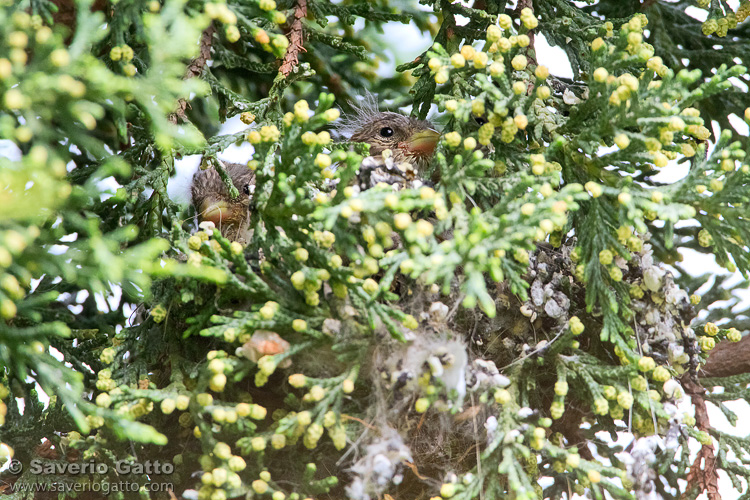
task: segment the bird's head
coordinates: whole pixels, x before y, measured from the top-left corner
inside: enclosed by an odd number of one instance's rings
[[[384,150],[391,150],[394,162],[409,162],[420,171],[424,171],[432,157],[440,135],[429,121],[419,120],[396,113],[379,111],[377,107],[377,102],[372,95],[368,95],[365,99],[355,110],[355,114],[346,118],[342,131],[351,133],[349,141],[366,143],[370,145],[370,156],[380,156]]]
[[[255,185],[255,174],[243,164],[226,163],[225,168],[239,194],[236,198],[232,198],[227,187],[222,180],[217,171],[213,169],[200,170],[194,175],[191,191],[193,204],[196,209],[200,222],[208,221],[213,222],[225,237],[234,240],[242,240],[246,238]]]
[[[370,145],[370,155],[376,156],[388,149],[392,151],[394,162],[410,162],[419,169],[427,164],[433,155],[440,134],[427,122],[418,120],[391,112],[379,112],[352,135],[351,141],[364,142]]]

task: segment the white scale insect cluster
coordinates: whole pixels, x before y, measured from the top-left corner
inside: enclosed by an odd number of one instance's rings
[[[529,299],[521,304],[497,288],[498,314],[494,320],[480,315],[468,323],[469,311],[449,308],[456,295],[430,302],[428,291],[403,301],[403,309],[421,320],[420,329],[407,335],[406,345],[381,334],[374,351],[372,381],[375,387],[377,413],[372,417],[377,430],[365,433],[358,447],[363,455],[352,468],[354,477],[347,491],[354,499],[370,499],[386,491],[386,482],[397,486],[403,479],[395,457],[407,457],[417,465],[431,463],[433,455],[443,453],[448,442],[468,447],[477,442],[492,443],[496,436],[500,406],[489,404],[480,395],[511,388],[511,379],[499,372],[496,362],[544,356],[559,341],[573,313],[584,315],[572,299],[582,286],[575,277],[576,263],[572,257],[575,239],[558,248],[542,245],[530,255],[526,278],[530,283]],[[646,244],[628,260],[618,259],[626,283],[634,297],[631,305],[638,330],[639,347],[643,353],[681,373],[696,361],[686,353],[697,353],[696,338],[689,326],[693,311],[686,292],[678,287],[667,270],[654,264],[650,244]],[[675,448],[683,417],[675,403],[685,394],[677,381],[671,377],[664,385],[663,412],[667,416],[665,437],[642,438],[630,452],[617,454],[628,466],[627,472],[641,498],[648,499],[653,495],[653,451],[658,448]],[[535,414],[531,408],[520,408],[515,416],[522,422]],[[422,401],[439,412],[422,421]],[[503,436],[504,440],[519,438],[529,425],[522,423],[513,436]],[[457,464],[445,464],[445,474],[463,472]],[[474,417],[462,420],[456,416],[468,410]],[[573,363],[578,357],[574,354],[564,357]],[[500,356],[500,350],[512,350]]]

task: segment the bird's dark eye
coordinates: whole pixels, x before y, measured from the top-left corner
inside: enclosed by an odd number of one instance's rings
[[[243,187],[243,192],[244,194],[249,196],[251,193],[250,184],[245,184]]]
[[[475,120],[478,125],[481,126],[487,123],[489,123],[488,122],[487,118],[483,117],[475,117]]]
[[[379,132],[381,137],[390,137],[394,135],[394,130],[390,127],[382,127]]]

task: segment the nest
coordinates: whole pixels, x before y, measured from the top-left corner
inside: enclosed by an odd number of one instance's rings
[[[504,284],[486,283],[496,301],[497,315],[492,319],[480,312],[459,307],[459,284],[455,284],[451,294],[442,297],[416,282],[400,284],[412,294],[402,294],[401,308],[420,319],[420,328],[409,335],[407,344],[395,341],[383,330],[376,337],[368,371],[375,401],[368,419],[375,425],[359,441],[360,454],[351,467],[352,480],[347,492],[351,498],[363,500],[382,496],[386,491],[402,498],[427,498],[435,494],[441,484],[475,468],[479,453],[488,442],[492,429],[493,407],[476,400],[473,395],[508,386],[511,381],[500,372],[523,359],[542,356],[565,330],[571,316],[585,314],[584,289],[575,277],[576,262],[570,257],[576,243],[572,240],[558,248],[542,244],[532,253],[526,278],[530,284],[528,298],[525,302],[512,295]],[[686,293],[674,284],[672,277],[664,269],[654,266],[648,244],[628,262],[616,262],[624,271],[624,281],[645,292],[632,303],[640,350],[658,361],[688,368],[695,359],[694,353],[687,352],[696,339],[688,327],[693,314]],[[582,419],[593,415],[588,407],[580,407],[572,400],[563,419],[556,422],[556,429],[564,434],[569,444],[585,447],[579,428]],[[544,412],[551,401],[555,375],[542,368],[535,375],[538,387],[546,387],[545,404],[537,411]],[[439,394],[428,413],[419,413],[414,407],[429,385],[436,387]],[[584,319],[589,324],[602,323],[596,310]],[[597,342],[591,349],[603,349]],[[375,474],[375,469],[387,472]]]

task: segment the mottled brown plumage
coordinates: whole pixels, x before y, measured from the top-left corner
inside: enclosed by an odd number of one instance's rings
[[[371,187],[379,181],[394,184],[396,178],[403,177],[407,181],[414,177],[423,177],[432,157],[440,135],[430,122],[416,119],[392,112],[379,111],[374,95],[368,94],[360,104],[355,107],[355,113],[346,117],[338,128],[340,132],[354,142],[364,142],[370,145],[370,157],[363,162],[363,171],[366,175],[367,180],[360,179],[364,187]],[[410,164],[414,170],[410,172],[403,168],[404,163]],[[389,157],[384,157],[382,153],[387,150],[391,152]],[[373,180],[370,179],[370,173],[374,173]]]
[[[245,165],[233,163],[225,163],[225,169],[239,193],[237,198],[232,199],[228,189],[215,169],[200,170],[194,175],[191,190],[192,202],[196,209],[198,218],[200,222],[208,221],[213,222],[223,235],[229,239],[243,243],[247,242],[249,237],[248,226],[255,185],[255,174]]]
[[[433,153],[439,134],[429,122],[418,120],[391,112],[378,112],[369,117],[368,121],[353,134],[350,141],[365,142],[370,144],[370,156],[379,156],[387,149],[391,150],[393,159],[395,163],[409,162],[421,172],[425,169]]]

